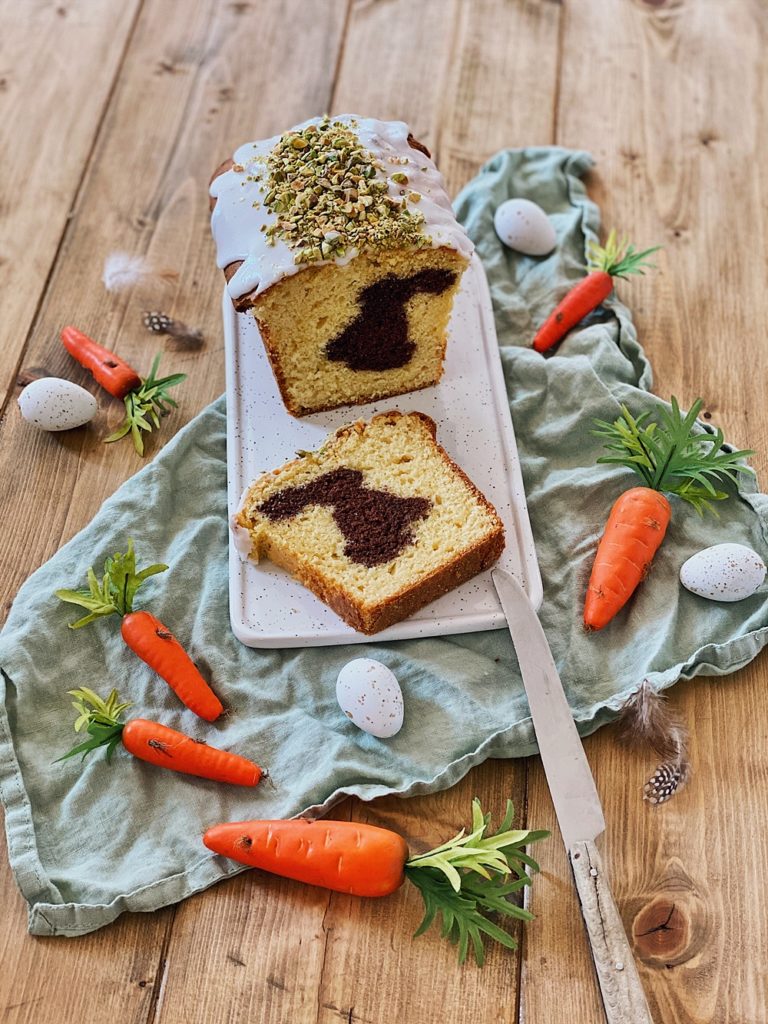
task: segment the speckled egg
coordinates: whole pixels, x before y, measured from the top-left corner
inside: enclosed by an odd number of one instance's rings
[[[46,377],[33,381],[25,387],[18,399],[21,415],[29,423],[43,430],[50,431],[62,431],[79,427],[90,421],[96,414],[99,405],[93,395],[75,383],[61,378]]]
[[[556,237],[553,225],[544,211],[534,202],[524,199],[511,199],[504,202],[496,209],[494,217],[494,227],[499,238],[508,247],[526,255],[541,256],[548,254],[556,247]]]
[[[337,701],[344,714],[360,729],[378,738],[389,738],[398,733],[402,727],[404,711],[402,691],[396,677],[388,667],[375,659],[361,658],[348,662],[339,672],[336,688]]]
[[[680,579],[684,587],[693,593],[710,600],[733,602],[752,596],[762,584],[766,575],[766,566],[760,556],[753,549],[737,543],[722,543],[699,551],[685,561],[680,570]]]

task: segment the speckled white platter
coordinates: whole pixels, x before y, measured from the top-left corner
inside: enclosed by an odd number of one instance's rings
[[[255,477],[295,457],[296,451],[317,449],[328,433],[349,422],[392,408],[427,413],[437,424],[437,440],[495,506],[506,527],[506,547],[498,564],[519,578],[536,608],[542,601],[542,586],[529,522],[517,450],[500,360],[489,292],[481,261],[474,255],[455,302],[450,327],[444,376],[438,386],[379,402],[294,419],[284,408],[253,317],[236,313],[226,290],[222,301],[226,357],[228,496],[230,513],[238,507],[243,492]],[[248,646],[274,648],[368,642],[372,639],[358,633],[283,570],[268,563],[243,562],[230,539],[230,618],[235,637]],[[504,626],[505,620],[488,571],[374,637],[380,641],[487,630]]]

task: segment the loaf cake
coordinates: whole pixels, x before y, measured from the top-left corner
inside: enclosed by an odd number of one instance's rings
[[[504,528],[495,510],[436,441],[435,423],[425,414],[391,411],[337,430],[317,452],[308,453],[257,479],[247,492],[232,524],[252,559],[266,558],[288,570],[356,630],[371,635],[400,620],[490,566],[504,548]]]
[[[395,395],[436,384],[442,373],[447,328],[455,293],[474,247],[453,213],[443,181],[427,149],[413,138],[406,124],[344,115],[333,118],[314,118],[274,138],[241,146],[215,173],[211,184],[212,226],[220,266],[236,309],[254,313],[285,406],[295,416]]]

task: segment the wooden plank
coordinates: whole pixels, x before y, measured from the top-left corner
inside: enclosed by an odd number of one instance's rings
[[[3,295],[3,316],[0,325],[0,349],[3,353],[3,372],[0,378],[0,408],[12,384],[14,371],[40,301],[92,148],[93,141],[141,1],[133,0],[116,5],[109,0],[65,0],[20,5],[12,0],[0,2],[0,146],[3,167],[0,176],[0,213],[3,229],[0,245],[0,289]]]
[[[334,88],[332,106],[334,111],[358,113],[383,119],[406,120],[415,136],[431,149],[435,146],[444,85],[449,72],[454,30],[458,14],[459,0],[423,0],[417,5],[398,0],[384,4],[371,3],[366,0],[353,0],[345,45]]]
[[[566,5],[558,143],[592,149],[599,162],[590,190],[603,207],[606,223],[623,229],[639,244],[664,243],[657,272],[620,289],[635,312],[641,339],[654,366],[658,394],[676,393],[686,403],[702,393],[713,418],[737,445],[758,448],[757,465],[765,477],[766,453],[762,379],[750,369],[764,363],[765,172],[759,157],[768,142],[762,111],[768,98],[760,40],[768,27],[768,12],[758,5],[679,2]],[[760,894],[768,876],[768,842],[765,835],[766,775],[757,752],[763,749],[766,667],[761,660],[731,679],[679,685],[672,698],[693,727],[694,778],[687,791],[656,810],[641,801],[640,786],[654,766],[653,755],[627,754],[612,727],[589,739],[587,748],[605,806],[608,830],[602,845],[625,924],[633,935],[655,1020],[689,1023],[765,1021],[766,976],[762,967],[768,936]],[[524,1019],[529,1023],[559,1019],[565,1004],[574,1020],[600,1020],[591,967],[562,847],[550,843],[544,856],[548,884],[534,889],[533,904],[542,918],[526,935]],[[543,776],[538,767],[530,774],[529,815],[554,826]]]
[[[320,990],[318,1021],[327,1024],[340,1020],[377,1022],[384,1019],[411,1024],[432,1024],[445,1020],[447,1008],[451,1021],[464,1024],[479,1020],[515,1020],[518,995],[519,954],[488,942],[484,967],[480,970],[471,962],[459,968],[455,948],[440,937],[438,924],[414,941],[411,936],[423,917],[423,905],[416,888],[407,883],[404,889],[386,901],[362,901],[333,895],[324,924],[329,935]],[[449,838],[468,825],[472,798],[478,796],[484,809],[493,813],[496,821],[508,798],[513,800],[521,818],[524,806],[525,768],[523,763],[490,762],[478,767],[449,791],[405,801],[393,798],[366,805],[355,804],[353,814],[356,819],[384,825],[404,834],[413,850],[426,850]],[[513,932],[520,941],[521,928]]]
[[[159,1020],[165,1024],[202,1024],[214,1018],[221,1021],[259,1020],[260,1024],[391,1020],[426,1023],[441,1020],[445,1005],[451,1007],[451,1019],[463,1024],[492,1012],[490,1019],[514,1019],[516,1000],[516,955],[490,946],[484,971],[456,966],[456,949],[441,939],[436,928],[413,942],[411,937],[422,917],[422,904],[416,888],[408,885],[389,898],[378,900],[352,898],[250,871],[180,905],[168,953],[169,975]],[[502,809],[508,796],[523,805],[524,771],[496,763],[487,763],[446,793],[409,799],[388,798],[365,805],[348,800],[328,817],[360,820],[399,831],[414,850],[423,850],[451,836],[468,824],[472,798],[478,795],[485,809]],[[202,991],[190,983],[190,978],[207,976]]]
[[[346,0],[322,0],[312,21],[312,32],[294,38],[293,28],[302,4],[218,4],[201,0],[193,4],[148,4],[136,31],[87,179],[24,359],[24,366],[39,366],[96,390],[91,377],[74,363],[57,340],[60,326],[72,322],[112,347],[144,373],[164,344],[141,325],[142,310],[159,308],[204,330],[207,346],[196,352],[167,351],[161,367],[190,375],[177,394],[180,407],[148,441],[149,455],[223,389],[223,359],[221,355],[220,299],[223,279],[217,270],[208,223],[207,183],[214,167],[248,134],[269,134],[327,106]],[[59,436],[35,431],[22,421],[14,401],[0,425],[0,477],[7,481],[6,510],[18,525],[0,538],[1,599],[5,605],[26,576],[87,522],[107,495],[143,465],[127,442],[106,446],[101,441],[123,418],[123,404],[99,391],[101,410],[91,426]],[[156,269],[172,271],[170,279],[154,276],[121,293],[108,293],[100,283],[105,259],[114,250],[148,258]],[[47,530],[35,530],[23,509],[36,507]],[[262,56],[254,61],[251,33],[258,31]]]
[[[360,5],[354,9],[335,96],[337,110],[353,103],[378,112],[383,103],[384,116],[406,118],[417,136],[431,147],[453,193],[499,148],[547,138],[551,128],[556,82],[558,6],[509,4],[486,0],[457,6],[455,22],[450,24],[447,4]],[[325,1022],[341,1019],[380,1021],[385,998],[387,1019],[425,1024],[444,1020],[447,1006],[452,1021],[516,1020],[518,956],[492,949],[482,971],[454,966],[454,952],[433,934],[410,946],[407,935],[419,918],[419,894],[411,891],[391,907],[331,897],[326,925],[334,930],[326,950],[318,1020]],[[489,808],[500,806],[509,795],[522,810],[524,767],[519,763],[492,763],[477,769],[449,792],[406,803],[385,801],[393,822],[409,836],[422,835],[428,843],[439,841],[464,822],[472,794],[479,794]],[[508,67],[516,67],[521,82],[538,74],[540,104],[500,103],[491,118],[486,96],[502,93]],[[356,804],[352,816],[366,820],[367,809]],[[386,32],[388,40],[386,49],[374,45]]]
[[[297,0],[282,5],[155,0],[145,5],[97,143],[91,165],[24,358],[25,366],[39,366],[94,387],[61,349],[56,337],[60,325],[71,321],[106,341],[145,370],[160,343],[140,326],[140,310],[157,306],[203,328],[208,342],[202,352],[166,355],[166,364],[189,372],[178,416],[164,424],[161,442],[223,389],[219,306],[223,280],[216,268],[209,235],[206,190],[211,171],[248,133],[268,134],[327,106],[347,0],[321,0],[305,33],[294,31],[305,4]],[[5,911],[0,929],[3,969],[0,984],[0,1016],[11,1023],[44,1020],[66,1023],[155,1020],[163,984],[184,986],[196,994],[199,978],[185,982],[183,963],[169,960],[165,952],[175,911],[127,917],[98,935],[76,940],[33,940],[26,936],[22,903],[3,857],[0,884]],[[101,399],[103,407],[94,427],[60,437],[33,432],[20,418],[14,401],[0,427],[0,466],[8,528],[0,546],[4,606],[24,578],[90,518],[102,500],[142,464],[127,445],[104,446],[99,439],[121,416],[120,402]],[[104,258],[115,249],[148,256],[156,266],[173,268],[178,277],[145,281],[132,291],[110,296],[100,283]],[[216,903],[215,918],[225,921],[226,903]]]
[[[499,0],[473,0],[460,4],[453,51],[450,56],[443,89],[436,144],[439,165],[452,195],[466,184],[492,155],[500,149],[548,144],[551,140],[554,109],[558,80],[558,38],[561,10],[557,3],[506,3]]]
[[[226,898],[228,918],[204,896],[180,907],[169,952],[169,963],[189,964],[193,976],[214,953],[222,984],[211,982],[200,1007],[195,992],[170,973],[161,1019],[168,1022],[207,1020],[215,1006],[222,1020],[256,1016],[265,1022],[372,1021],[387,1019],[424,1024],[443,1019],[446,1005],[455,1021],[470,1021],[486,1014],[495,1019],[513,1019],[516,1014],[516,956],[492,949],[483,972],[455,967],[455,952],[433,932],[412,945],[410,935],[421,917],[418,892],[405,890],[386,901],[364,901],[318,892],[276,879],[248,874],[220,887],[216,899]],[[422,141],[435,146],[441,123],[444,146],[457,148],[465,175],[475,145],[473,172],[493,149],[521,138],[530,130],[545,133],[552,114],[540,105],[541,123],[522,104],[489,131],[485,118],[471,112],[467,124],[452,95],[467,89],[466,65],[477,62],[477,35],[502,21],[498,47],[485,57],[489,77],[473,72],[478,91],[498,82],[512,49],[524,53],[524,32],[542,29],[540,11],[491,2],[474,5],[472,19],[462,7],[454,24],[442,1],[420,4],[354,5],[331,109],[405,118]],[[347,804],[334,813],[396,827],[414,844],[430,845],[452,834],[466,822],[472,795],[478,794],[488,808],[499,808],[509,794],[523,807],[524,768],[493,763],[482,767],[448,793],[406,801],[386,800],[369,805]],[[550,96],[554,98],[557,7],[545,11],[551,46]],[[223,946],[216,940],[226,919],[233,923]]]
[[[0,874],[0,904],[3,908],[0,924],[0,1017],[4,1024],[83,1024],[86,1020],[92,1024],[143,1024],[149,1017],[154,997],[155,983],[161,975],[162,950],[173,919],[173,909],[150,915],[127,915],[103,932],[76,938],[32,938],[27,933],[26,911],[4,856]]]
[[[3,155],[3,172],[0,178],[0,208],[4,228],[0,251],[0,283],[4,298],[0,345],[3,356],[0,377],[0,404],[4,401],[14,381],[16,366],[41,299],[94,143],[94,139],[140,5],[139,0],[131,0],[116,7],[109,2],[75,3],[63,2],[20,5],[5,2],[0,9],[0,151]],[[158,913],[151,921],[127,920],[121,922],[106,936],[90,936],[72,940],[34,940],[26,934],[26,911],[4,857],[0,875],[0,901],[4,909],[0,930],[0,1016],[10,1024],[53,1019],[62,1024],[79,1024],[86,1017],[97,1024],[118,1020],[145,1021],[151,1004],[154,979],[171,916]]]
[[[318,988],[329,938],[327,919],[330,897],[326,891],[254,872],[244,873],[180,905],[168,953],[168,983],[157,1020],[161,1024],[203,1024],[213,1020],[235,1024],[244,1019],[266,1023],[289,1021],[296,1024],[315,1020],[318,1012]],[[334,811],[334,818],[349,818],[349,802]],[[205,977],[206,986],[196,986],[190,979]]]

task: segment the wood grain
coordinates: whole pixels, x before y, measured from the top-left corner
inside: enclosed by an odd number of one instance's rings
[[[71,939],[50,938],[34,939],[27,935],[26,911],[4,856],[0,875],[0,904],[3,908],[0,920],[0,1019],[6,1024],[82,1024],[85,1020],[95,1024],[144,1024],[151,1014],[155,981],[162,972],[162,951],[173,921],[173,909],[150,915],[126,915],[102,932]]]
[[[389,0],[385,3],[353,0],[344,46],[333,92],[332,107],[334,112],[376,112],[375,116],[387,119],[406,119],[415,137],[432,150],[436,143],[442,94],[452,52],[454,27],[457,15],[457,0],[422,0],[416,5],[403,0]]]
[[[734,443],[758,448],[757,467],[765,477],[766,421],[759,413],[763,382],[747,369],[764,361],[764,256],[753,262],[750,251],[765,252],[764,172],[758,155],[765,147],[766,76],[762,51],[768,25],[768,13],[762,5],[602,0],[598,3],[565,5],[557,142],[591,150],[598,160],[589,191],[602,205],[605,223],[627,232],[639,245],[663,243],[658,272],[621,287],[655,371],[657,394],[676,393],[684,404],[703,394],[707,409]],[[758,709],[765,698],[765,665],[760,661],[731,679],[679,685],[672,699],[693,727],[694,782],[679,797],[655,810],[642,802],[639,791],[654,762],[623,750],[612,727],[589,739],[587,748],[603,799],[608,829],[601,845],[619,907],[641,960],[641,974],[656,1022],[765,1022],[766,973],[762,966],[768,946],[765,916],[755,893],[762,891],[768,872],[766,848],[746,823],[762,820],[765,806],[765,767],[756,751],[764,747]],[[582,958],[583,934],[567,879],[564,850],[551,845],[544,854],[550,892],[542,885],[533,892],[533,907],[542,911],[540,926],[526,933],[525,1020],[554,1020],[564,1001],[576,1009],[577,1020],[600,1020],[599,1000]],[[538,822],[552,821],[543,775],[538,767],[530,773],[529,815]],[[544,914],[556,892],[564,899],[557,919]],[[745,247],[725,239],[750,239]]]
[[[0,325],[0,349],[3,353],[3,375],[0,379],[0,409],[4,403],[11,374],[15,368],[42,295],[79,188],[141,0],[129,0],[116,6],[108,0],[68,0],[28,3],[22,12],[13,0],[0,3],[0,152],[3,161],[0,179],[0,289],[3,295],[3,316]],[[82,73],[82,55],[87,55],[98,74]]]
[[[159,1021],[163,1024],[204,1024],[212,1019],[227,1021],[256,1019],[265,1024],[348,1021],[384,1021],[429,1022],[443,1019],[445,1005],[452,1006],[451,1019],[466,1024],[491,1011],[494,1019],[514,1019],[516,1000],[516,967],[514,954],[491,948],[484,969],[456,967],[456,951],[433,931],[415,941],[411,937],[422,917],[421,897],[410,884],[384,900],[364,900],[310,888],[252,871],[226,883],[179,906],[167,957],[168,975]],[[447,793],[404,800],[390,798],[367,805],[347,800],[328,816],[354,819],[399,830],[413,850],[425,850],[467,825],[473,796],[479,796],[485,808],[501,808],[509,795],[522,807],[525,772],[487,763]],[[194,975],[207,977],[202,992],[189,983]]]
[[[222,284],[209,239],[206,185],[213,167],[242,140],[243,131],[266,135],[327,106],[347,1],[321,4],[300,49],[293,27],[304,0],[278,6],[159,0],[145,4],[100,132],[82,191],[24,355],[24,365],[41,366],[91,387],[90,379],[74,365],[56,340],[59,326],[72,321],[112,346],[142,369],[147,369],[158,343],[139,323],[142,308],[158,307],[204,329],[208,344],[200,353],[166,355],[166,365],[189,372],[175,428],[223,390],[219,309]],[[4,862],[0,880],[5,911],[0,929],[3,969],[0,973],[0,1015],[4,1021],[72,1024],[154,1020],[169,967],[165,951],[175,911],[127,917],[107,932],[77,940],[36,940],[27,936],[22,902]],[[61,437],[29,430],[13,401],[0,425],[0,477],[5,483],[4,510],[18,525],[18,534],[5,531],[0,546],[4,606],[27,574],[89,520],[103,499],[142,464],[128,445],[104,447],[100,439],[121,417],[121,404],[101,397],[102,411],[92,426]],[[173,282],[149,281],[127,293],[108,295],[100,282],[104,258],[113,249],[146,255],[159,267],[168,266],[179,274]],[[290,47],[303,70],[300,78],[283,57]],[[254,65],[253,40],[257,30],[265,50]],[[3,359],[4,380],[13,379],[14,363]],[[173,433],[170,421],[163,428],[164,438]]]
[[[12,4],[0,6],[0,151],[3,169],[0,178],[0,285],[3,295],[3,317],[0,326],[0,405],[12,390],[17,366],[72,211],[140,3],[64,3]],[[150,920],[124,918],[107,936],[92,935],[70,941],[32,940],[26,934],[26,911],[4,856],[0,877],[0,904],[4,908],[0,925],[0,1018],[8,1024],[36,1020],[67,1024],[145,1021],[151,1009],[154,977],[173,913],[159,913]],[[85,58],[100,72],[95,76],[76,72]],[[8,469],[2,475],[5,494],[14,475]]]
[[[456,194],[494,153],[503,148],[545,144],[550,143],[558,83],[558,62],[561,9],[557,3],[505,3],[498,0],[474,0],[459,5],[453,52],[448,64],[436,139],[437,157],[451,194]]]
[[[1,7],[0,97],[2,155],[0,273],[5,298],[0,387],[13,396],[17,369],[41,366],[91,386],[55,341],[59,326],[74,321],[146,370],[159,343],[139,324],[142,309],[158,307],[204,330],[207,346],[197,353],[167,352],[163,365],[188,372],[180,410],[150,445],[150,453],[224,387],[218,307],[221,286],[208,233],[204,187],[211,169],[246,137],[271,134],[311,114],[344,109],[406,119],[435,153],[454,193],[498,147],[553,142],[592,150],[599,162],[589,186],[606,217],[642,244],[664,243],[657,274],[621,286],[656,371],[657,391],[689,401],[700,392],[733,441],[767,451],[763,398],[766,238],[766,7],[746,0],[594,0],[589,4],[543,0],[147,0],[122,4],[42,2]],[[5,862],[0,872],[0,1018],[12,1024],[129,1021],[163,1024],[352,1022],[597,1021],[604,1019],[573,885],[539,762],[486,763],[448,793],[404,801],[346,802],[335,813],[397,826],[414,845],[435,842],[464,823],[473,794],[495,808],[511,793],[530,824],[555,832],[536,852],[544,870],[529,898],[538,919],[523,931],[521,955],[494,950],[485,969],[459,968],[436,933],[410,941],[420,915],[418,894],[406,890],[386,901],[358,901],[247,873],[160,914],[127,916],[97,935],[75,940],[34,940],[25,935],[24,909]],[[668,805],[652,810],[640,798],[654,759],[622,748],[610,727],[585,743],[609,821],[602,852],[657,1022],[757,1024],[766,1021],[768,927],[760,895],[768,880],[765,670],[759,662],[731,679],[680,685],[673,698],[693,724],[694,782]],[[120,418],[120,404],[105,400],[95,424],[60,438],[30,431],[11,400],[0,423],[0,477],[4,484],[4,529],[0,534],[3,609],[25,577],[89,520],[103,498],[141,465],[128,444],[105,449],[99,439]],[[99,283],[105,256],[118,248],[176,273],[110,296]]]
[[[178,395],[180,408],[148,442],[148,454],[223,390],[223,361],[219,307],[222,284],[209,235],[206,190],[212,169],[242,140],[243,130],[267,135],[327,106],[347,0],[320,4],[302,55],[291,28],[302,1],[258,10],[255,5],[171,2],[146,3],[99,137],[77,211],[67,231],[61,253],[23,360],[93,388],[91,377],[76,366],[56,339],[61,325],[74,323],[120,353],[143,373],[163,344],[140,323],[143,309],[160,309],[202,329],[208,342],[200,352],[167,351],[160,368],[189,374]],[[10,483],[5,498],[7,515],[26,524],[24,563],[17,558],[17,539],[7,534],[0,538],[1,600],[7,601],[27,575],[91,518],[105,497],[143,464],[128,442],[107,446],[100,441],[123,418],[123,404],[100,393],[101,412],[90,426],[61,435],[29,431],[13,401],[0,425],[0,477]],[[110,295],[100,283],[105,258],[115,250],[148,257],[157,269],[167,268],[176,275],[169,280],[153,277],[124,292]],[[283,55],[289,47],[306,66],[300,80]],[[265,56],[253,65],[252,34],[258,28]],[[35,529],[23,511],[35,506],[47,530]]]

